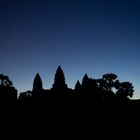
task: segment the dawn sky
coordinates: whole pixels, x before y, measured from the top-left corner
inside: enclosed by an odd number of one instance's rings
[[[0,0],[0,73],[8,75],[19,92],[33,89],[32,85],[35,74],[39,72],[42,79],[44,88],[49,88],[52,86],[55,72],[59,64],[64,71],[66,80],[69,87],[73,88],[77,80],[81,81],[84,74],[87,73],[90,77],[97,78],[101,78],[103,74],[111,72],[117,74],[120,81],[128,81],[132,82],[135,89],[134,98],[140,98],[140,63],[139,65],[140,56],[140,2],[135,0],[61,0]]]

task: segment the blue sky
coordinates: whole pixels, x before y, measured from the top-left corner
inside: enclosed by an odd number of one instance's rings
[[[61,65],[65,73],[67,85],[73,88],[77,80],[81,81],[84,74],[87,73],[90,77],[97,78],[101,78],[103,74],[111,72],[117,74],[120,81],[128,81],[132,82],[135,88],[134,98],[140,98],[140,90],[139,86],[140,82],[139,76],[140,72],[140,66],[139,62],[140,58],[139,54],[140,50],[140,2],[135,0],[116,0],[118,1],[112,0],[57,0],[12,0],[14,1],[6,0],[2,0],[0,3],[0,64],[1,67],[0,72],[8,75],[13,82],[15,87],[17,88],[19,92],[29,90],[27,89],[32,89],[32,83],[35,75],[38,71],[42,78],[44,88],[50,88],[53,82],[55,72],[58,65]]]

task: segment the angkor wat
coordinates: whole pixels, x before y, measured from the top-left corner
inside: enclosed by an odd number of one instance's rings
[[[91,78],[86,74],[85,74],[81,83],[77,81],[74,89],[69,88],[66,83],[64,73],[61,67],[59,65],[55,74],[53,86],[49,89],[43,89],[42,82],[40,75],[37,73],[33,81],[33,86],[32,90],[29,90],[18,94],[17,89],[13,85],[8,76],[0,74],[0,108],[1,114],[0,119],[4,119],[37,120],[46,120],[48,124],[56,123],[60,122],[64,124],[79,124],[83,123],[87,124],[94,123],[100,118],[101,120],[101,116],[107,119],[111,118],[113,116],[119,118],[120,116],[124,116],[127,118],[134,116],[139,116],[140,108],[140,99],[136,100],[132,99],[134,93],[134,89],[132,83],[128,82],[121,82],[117,79],[117,75],[112,73],[108,73],[103,75],[101,79],[95,79]]]

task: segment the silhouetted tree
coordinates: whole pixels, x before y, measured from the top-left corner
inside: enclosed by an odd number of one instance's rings
[[[118,95],[120,96],[118,97],[125,98],[132,98],[133,96],[134,91],[132,83],[128,82],[121,82],[123,83],[119,83],[118,90],[116,93]]]
[[[25,92],[21,92],[19,95],[19,99],[26,100],[27,99],[31,99],[32,95],[32,92],[29,90]]]
[[[9,78],[9,77],[2,74],[0,74],[0,85],[3,86],[7,87],[8,86],[12,86],[12,82]]]
[[[33,83],[32,96],[34,97],[38,97],[42,96],[43,87],[42,86],[42,81],[40,76],[39,73],[37,73],[34,79]]]
[[[17,90],[15,88],[15,86],[14,88],[12,82],[9,78],[9,77],[2,74],[0,74],[0,100],[1,102],[5,102],[12,101],[17,99]]]
[[[117,85],[118,87],[117,80],[118,82],[117,77],[117,75],[112,73],[106,73],[108,74],[104,74],[101,79],[99,79],[97,80],[98,88],[98,94],[100,95],[101,99],[106,99],[111,101],[112,100],[116,97],[115,96],[114,88],[115,90]]]
[[[116,75],[112,73],[108,73],[102,76],[104,77],[102,78],[104,81],[104,89],[108,91],[109,92],[113,92],[112,89],[115,85],[114,85],[116,81],[117,75]]]
[[[57,69],[55,74],[54,83],[52,89],[56,91],[63,91],[67,89],[67,84],[65,82],[65,78],[62,68],[61,70],[60,64]]]

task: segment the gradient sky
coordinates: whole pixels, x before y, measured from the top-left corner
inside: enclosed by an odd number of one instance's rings
[[[133,0],[58,0],[0,0],[0,73],[8,75],[19,92],[32,89],[32,85],[35,74],[39,72],[42,79],[44,88],[50,88],[53,82],[55,72],[58,65],[61,65],[64,71],[67,83],[69,87],[73,88],[77,80],[81,81],[84,74],[87,73],[90,77],[97,78],[101,78],[103,74],[111,72],[117,74],[120,81],[128,81],[132,82],[135,88],[134,98],[140,98],[140,62],[139,64],[140,56],[140,2]]]

